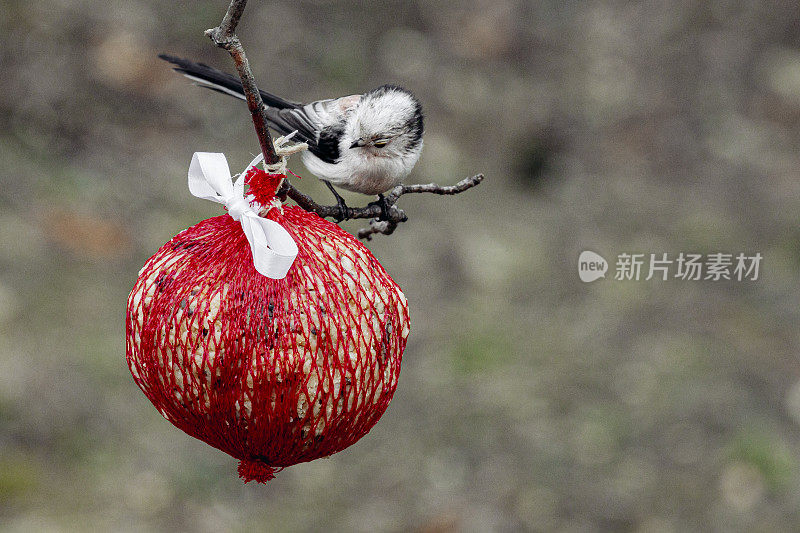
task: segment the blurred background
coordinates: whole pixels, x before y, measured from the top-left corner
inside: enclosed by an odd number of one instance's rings
[[[412,330],[396,395],[381,422],[356,445],[330,458],[288,468],[266,485],[241,484],[234,459],[176,430],[158,414],[134,383],[125,364],[124,327],[126,299],[143,262],[178,231],[222,210],[189,194],[185,176],[193,151],[225,151],[233,169],[242,168],[258,149],[247,109],[237,100],[196,88],[155,57],[163,51],[232,70],[232,61],[201,33],[220,22],[227,1],[83,0],[4,0],[0,19],[0,531],[552,531],[567,532],[800,531],[800,285],[800,15],[795,1],[438,1],[251,1],[239,30],[261,88],[299,101],[356,93],[390,81],[417,92],[427,113],[425,151],[410,180],[448,184],[481,171],[488,177],[481,186],[456,197],[408,196],[399,202],[411,218],[390,237],[378,236],[368,245],[410,299]],[[758,281],[581,281],[577,275],[577,257],[589,248],[613,263],[619,253],[759,252],[764,256]],[[299,188],[328,203],[330,195],[294,158]],[[353,206],[371,200],[348,194]]]

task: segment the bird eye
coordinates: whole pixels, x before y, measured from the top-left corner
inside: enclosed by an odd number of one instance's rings
[[[374,142],[374,146],[380,148],[385,147],[388,143],[390,141],[386,140],[379,140],[381,141],[376,141]]]

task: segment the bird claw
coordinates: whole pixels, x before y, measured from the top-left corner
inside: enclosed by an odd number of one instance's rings
[[[389,212],[390,206],[387,201],[383,194],[378,194],[378,200],[367,204],[369,206],[375,205],[380,207],[381,213],[379,220],[389,220]]]
[[[347,213],[348,207],[343,199],[328,181],[324,180],[323,181],[329,189],[336,199],[339,212],[336,222],[341,222],[349,219]]]
[[[347,207],[343,199],[339,196],[337,199],[337,204],[339,209],[339,213],[337,223],[348,219],[347,212]]]

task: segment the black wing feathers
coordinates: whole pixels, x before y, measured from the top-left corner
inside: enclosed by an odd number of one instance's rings
[[[323,161],[327,163],[335,163],[340,157],[339,141],[344,132],[344,124],[337,124],[335,125],[326,127],[320,132],[318,141],[316,145],[316,150],[311,151]]]
[[[324,161],[333,164],[339,157],[338,145],[335,139],[331,137],[332,132],[328,132],[324,140],[320,136],[319,143],[317,138],[319,130],[319,126],[312,122],[303,110],[303,104],[289,101],[264,91],[260,91],[262,99],[268,107],[267,112],[271,127],[284,135],[297,131],[294,139],[301,142],[306,142],[309,146],[309,151]],[[202,87],[226,94],[225,89],[243,96],[244,92],[240,80],[234,76],[202,63],[196,63],[188,60],[165,54],[159,54],[160,58],[174,65],[174,70],[178,72],[207,82],[214,85],[201,85]]]
[[[318,128],[306,117],[301,108],[299,109],[282,109],[268,108],[267,112],[271,127],[285,135],[297,130],[297,133],[293,139],[299,141],[308,143],[311,152],[317,155],[317,138]]]

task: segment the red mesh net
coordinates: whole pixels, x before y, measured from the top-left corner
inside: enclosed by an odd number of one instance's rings
[[[240,224],[227,215],[207,219],[178,234],[146,262],[129,297],[127,315],[127,358],[132,376],[161,414],[177,427],[240,460],[239,473],[244,480],[265,482],[283,467],[332,454],[353,444],[370,430],[384,412],[396,388],[402,354],[410,328],[406,297],[370,252],[360,242],[334,224],[294,206],[271,210],[267,217],[280,223],[294,238],[300,251],[286,278],[277,281],[258,274]],[[263,201],[267,195],[253,182],[251,189]]]

